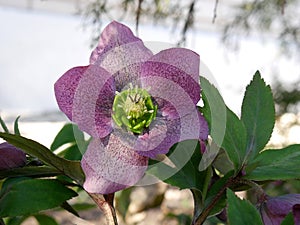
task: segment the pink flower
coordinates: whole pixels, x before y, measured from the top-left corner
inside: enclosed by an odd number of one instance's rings
[[[164,154],[168,152],[171,146],[178,142],[189,139],[206,140],[208,135],[208,127],[206,122],[195,106],[200,99],[199,70],[199,57],[195,52],[181,48],[173,48],[162,51],[154,56],[150,50],[146,48],[141,40],[133,35],[132,31],[127,27],[117,22],[112,22],[102,32],[98,45],[91,55],[90,60],[90,65],[72,68],[63,75],[55,84],[55,92],[57,101],[60,108],[72,121],[78,124],[79,128],[93,137],[81,162],[82,167],[86,177],[84,187],[88,192],[106,194],[118,191],[134,184],[141,179],[147,167],[149,157],[154,158],[158,154]]]

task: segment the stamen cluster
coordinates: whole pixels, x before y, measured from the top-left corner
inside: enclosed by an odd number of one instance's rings
[[[155,119],[157,110],[157,106],[153,104],[151,97],[148,92],[144,89],[138,88],[137,85],[134,89],[130,84],[130,88],[121,92],[116,94],[113,104],[113,113],[112,117],[114,121],[118,126],[126,128],[136,134],[141,134],[144,130],[146,128],[150,126],[151,122]]]

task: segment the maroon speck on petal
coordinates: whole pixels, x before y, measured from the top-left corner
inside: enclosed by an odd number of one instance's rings
[[[151,92],[153,87],[159,86],[161,91],[160,95],[165,94],[165,92],[169,92],[173,91],[175,87],[177,90],[182,89],[185,93],[188,98],[194,105],[198,103],[200,99],[200,86],[198,81],[198,83],[194,80],[192,76],[186,73],[179,68],[175,66],[168,64],[160,62],[147,61],[143,64],[141,74],[141,82],[144,87],[149,87]],[[178,100],[185,100],[185,96],[183,96]],[[168,88],[172,85],[172,90],[169,91]],[[172,94],[176,94],[174,91]],[[160,83],[163,82],[163,84]]]
[[[115,88],[113,76],[102,68],[97,66],[90,65],[85,67],[76,67],[66,72],[55,84],[55,93],[58,104],[61,110],[74,122],[78,124],[79,128],[94,137],[102,138],[108,135],[112,131],[111,120],[112,103],[115,95]]]
[[[107,144],[102,143],[100,139],[96,139],[92,140],[88,147],[87,151],[84,155],[81,164],[86,177],[84,185],[85,190],[91,193],[97,193],[106,194],[115,192],[136,184],[142,177],[146,169],[147,169],[148,159],[136,153],[136,151],[128,146],[118,137],[111,133]]]
[[[187,94],[194,104],[197,104],[200,99],[199,71],[199,56],[192,51],[185,49],[176,48],[172,49],[168,49],[160,52],[152,57],[146,62],[143,64],[141,74],[142,82],[145,87],[151,87],[155,86],[160,83],[160,78],[164,78],[175,86],[180,86]],[[148,77],[159,78],[157,79],[142,79]],[[161,90],[167,90],[167,87]]]
[[[116,83],[117,90],[119,91],[123,88],[130,83],[134,83],[138,78],[140,74],[140,64],[148,60],[153,54],[149,49],[145,47],[141,39],[133,35],[132,31],[126,26],[120,23],[114,21],[107,25],[101,34],[98,45],[92,53],[90,59],[90,63],[95,65],[100,66],[106,70],[114,76]]]

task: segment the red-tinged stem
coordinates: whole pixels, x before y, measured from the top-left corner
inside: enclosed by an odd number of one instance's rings
[[[112,194],[103,195],[99,194],[89,193],[90,196],[98,206],[103,212],[105,216],[107,224],[108,225],[118,225],[116,214],[113,204],[114,197],[114,193]]]
[[[230,178],[225,184],[219,191],[215,196],[211,202],[203,211],[196,220],[194,224],[195,225],[202,225],[205,221],[207,217],[208,217],[210,212],[214,207],[220,199],[227,188],[231,186],[234,181],[234,178]]]

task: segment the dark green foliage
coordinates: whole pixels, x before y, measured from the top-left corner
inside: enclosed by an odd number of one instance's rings
[[[116,208],[123,218],[124,219],[125,219],[128,209],[130,202],[130,195],[132,191],[132,188],[128,188],[116,193]]]
[[[81,162],[71,161],[61,158],[54,154],[47,148],[39,143],[21,136],[4,133],[0,133],[0,137],[6,140],[7,141],[11,144],[21,149],[28,154],[37,158],[46,164],[52,166],[61,172],[75,180],[79,183],[83,183],[84,179],[84,175],[81,168],[80,163]]]
[[[258,70],[254,75],[253,79],[247,87],[244,97],[242,106],[241,119],[246,127],[247,133],[247,153],[250,160],[256,157],[259,152],[263,149],[269,140],[273,131],[275,120],[275,109],[271,89],[269,85],[266,85]]]
[[[204,116],[208,122],[210,130],[210,134],[214,141],[218,146],[223,148],[227,153],[229,158],[232,162],[237,173],[241,169],[246,152],[246,131],[244,125],[234,113],[228,108],[226,106],[218,90],[204,78],[201,77],[202,97],[204,102],[204,106],[202,110]]]
[[[300,179],[300,172],[299,174],[300,168],[300,145],[292,145],[282,149],[268,150],[263,151],[252,163],[257,167],[252,171],[247,171],[246,169],[246,174],[245,178],[258,181],[271,180],[283,180],[296,179]]]
[[[198,142],[194,140],[187,140],[189,141],[184,141],[177,144],[172,147],[168,154],[168,158],[173,165],[168,165],[163,162],[151,162],[155,164],[152,164],[148,169],[147,173],[151,174],[171,185],[179,187],[180,189],[191,188],[195,189],[202,190],[203,186],[202,181],[206,174],[206,171],[199,172],[198,168],[201,158],[200,148]]]
[[[228,221],[230,225],[242,225],[240,224],[247,225],[263,225],[262,219],[261,218],[257,210],[251,203],[246,200],[242,200],[237,197],[230,189],[227,189],[227,196],[228,206],[227,211]]]
[[[44,214],[39,214],[34,216],[40,225],[59,225],[55,220],[55,219],[51,217]]]
[[[2,188],[0,195],[0,217],[27,215],[33,214],[39,212],[43,210],[49,209],[60,206],[63,202],[74,197],[78,194],[72,190],[67,188],[63,184],[56,180],[46,179],[18,179]]]

